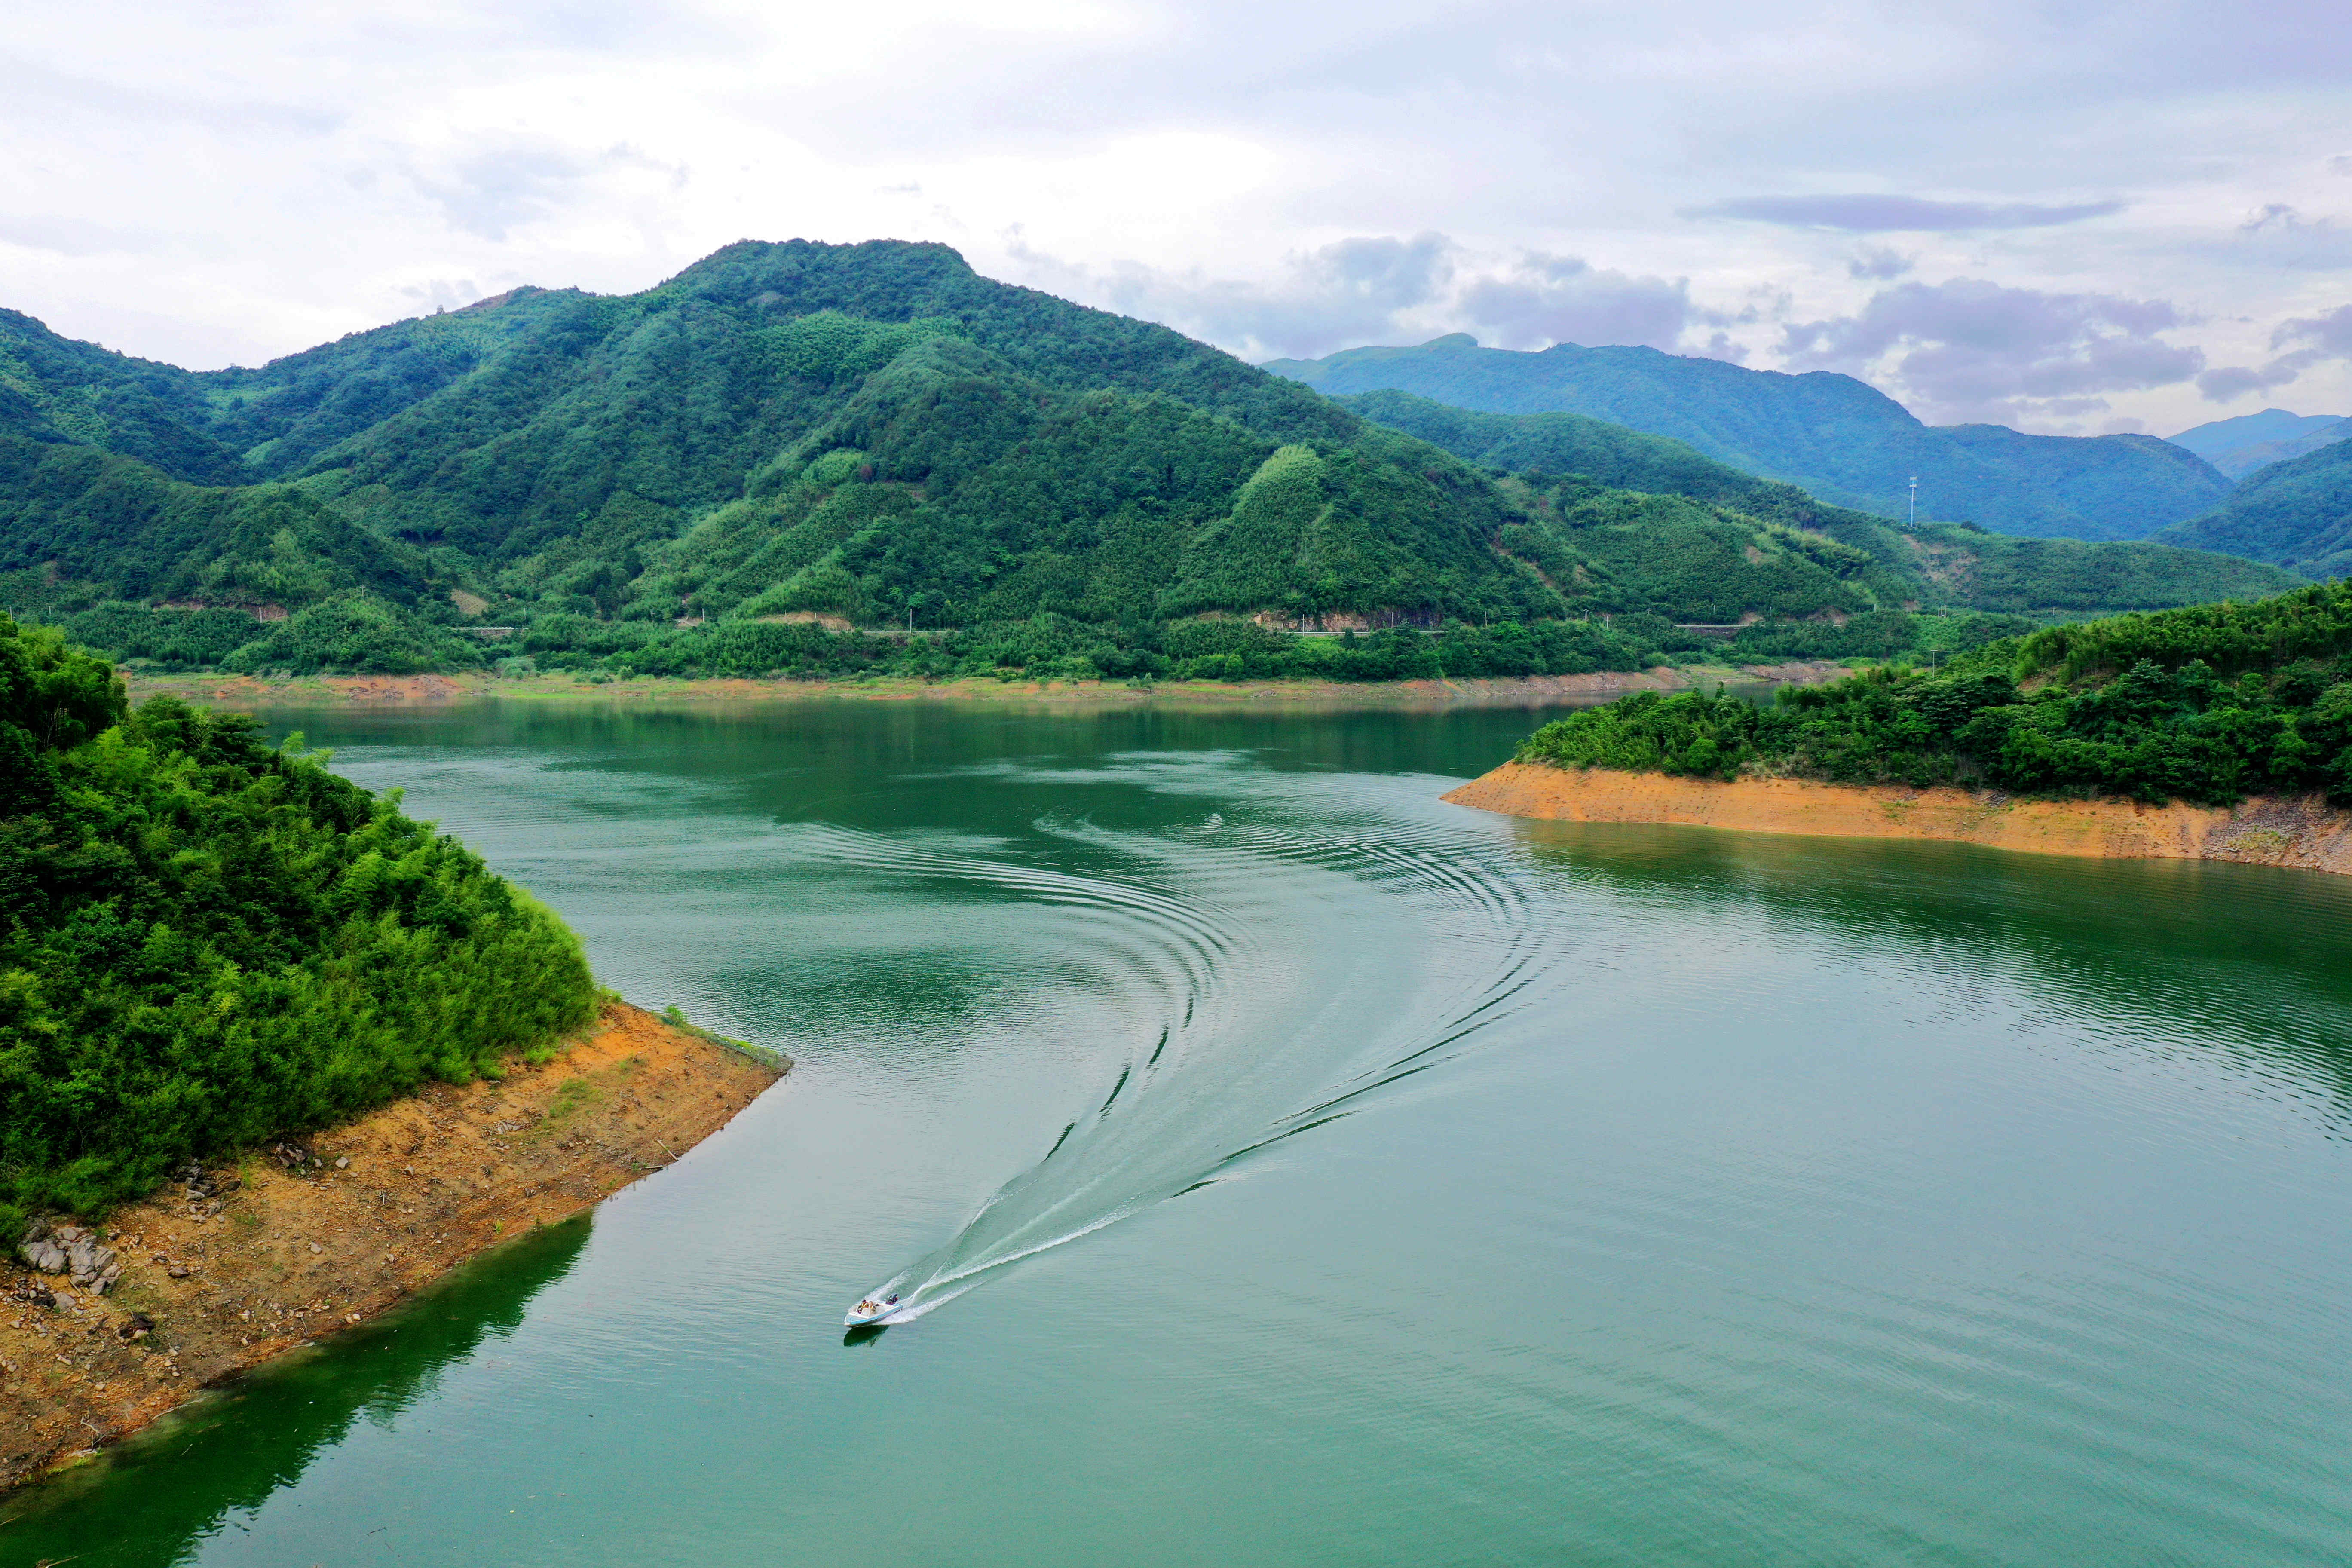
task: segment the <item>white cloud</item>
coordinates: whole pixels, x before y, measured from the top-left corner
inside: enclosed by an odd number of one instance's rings
[[[747,0],[244,1],[231,7],[100,0],[79,7],[23,8],[0,47],[0,302],[132,351],[205,363],[278,353],[420,309],[457,287],[643,288],[733,238],[899,237],[954,243],[985,272],[1156,315],[1244,351],[1292,350],[1460,328],[1502,342],[1616,338],[1779,363],[1781,324],[1861,320],[1889,284],[1979,279],[2038,296],[2179,302],[2158,346],[2083,347],[2095,391],[2008,392],[2059,374],[2040,349],[1979,350],[1974,371],[1938,373],[1919,342],[1867,362],[1869,374],[2055,427],[2086,397],[2161,429],[2206,416],[2192,382],[2163,379],[2192,348],[2226,370],[2307,351],[2267,342],[2278,321],[2317,318],[2352,295],[2352,163],[2341,138],[2352,96],[2352,34],[2306,0],[2245,0],[2231,7],[1999,0],[1960,10],[1802,0],[1629,7],[1599,0],[1466,0],[1461,4],[1124,0],[884,0],[853,9]],[[2297,395],[2352,407],[2352,366],[2326,357],[2298,369]],[[1901,250],[1856,247],[1856,234],[1901,234]]]
[[[1853,233],[1955,232],[2051,227],[2113,215],[2123,209],[2123,202],[2113,200],[2064,204],[1937,200],[1898,194],[1855,194],[1733,198],[1690,210],[1689,216],[1727,218]]]
[[[1908,274],[1915,266],[1915,259],[1886,247],[1867,247],[1848,258],[1846,264],[1849,276],[1857,280],[1886,281]]]
[[[1718,333],[1712,348],[1692,349],[1690,333],[1736,319],[1695,304],[1686,282],[1596,268],[1581,258],[1530,252],[1499,257],[1472,252],[1442,234],[1425,233],[1408,237],[1352,236],[1287,258],[1276,274],[1255,280],[1215,279],[1198,272],[1176,273],[1132,261],[1098,273],[1023,245],[1013,255],[1034,281],[1127,312],[1158,320],[1253,358],[1312,357],[1367,342],[1403,343],[1466,329],[1496,347],[1541,348],[1559,342],[1647,344],[1737,357],[1738,348]]]
[[[2062,425],[2112,409],[2111,395],[2189,383],[2205,365],[2202,350],[2166,341],[2165,334],[2189,324],[2168,302],[2099,294],[2062,294],[2005,287],[1980,279],[1958,279],[1938,285],[1907,283],[1877,292],[1854,315],[1788,325],[1782,353],[1792,369],[1831,369],[1868,375],[1895,386],[1905,401],[1931,424],[1978,421]]]

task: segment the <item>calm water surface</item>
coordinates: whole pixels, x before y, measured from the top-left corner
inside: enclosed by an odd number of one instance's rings
[[[1072,713],[813,703],[712,714],[479,707],[434,713],[271,715],[468,841],[562,911],[617,990],[796,1056],[800,1069],[714,1140],[596,1213],[492,1257],[431,1298],[5,1509],[0,1562],[142,1564],[1118,1564],[2340,1563],[2352,1559],[2352,881],[2244,868],[2043,860],[1970,848],[1522,823],[1444,805],[1437,795],[1507,753],[1529,715]],[[894,1279],[918,1320],[844,1342],[845,1305]]]

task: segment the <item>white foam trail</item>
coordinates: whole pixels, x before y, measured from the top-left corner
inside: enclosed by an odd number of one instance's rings
[[[1370,1097],[1475,1047],[1480,1036],[1536,1004],[1566,954],[1528,938],[1528,888],[1491,862],[1492,840],[1418,841],[1393,823],[1368,821],[1364,837],[1315,836],[1224,820],[1150,836],[1047,818],[1037,830],[1154,873],[1150,882],[956,856],[829,828],[817,842],[840,862],[893,873],[969,879],[1146,928],[1102,943],[1133,956],[1178,951],[1181,979],[1125,1059],[1108,1066],[1108,1091],[1072,1120],[1044,1156],[990,1196],[945,1244],[880,1289],[911,1298],[886,1324],[913,1322],[1011,1266],[1079,1239],[1191,1189],[1288,1137],[1355,1113]],[[1301,910],[1373,924],[1359,943],[1298,930]],[[1401,973],[1400,952],[1442,960]]]

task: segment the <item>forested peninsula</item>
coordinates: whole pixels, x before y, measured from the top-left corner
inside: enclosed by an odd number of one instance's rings
[[[830,677],[1381,681],[1627,672],[1684,657],[1738,662],[1953,652],[2060,617],[2273,593],[2301,579],[2278,565],[2154,545],[2019,540],[1954,526],[1910,532],[1612,425],[1583,421],[1574,440],[1444,424],[1393,405],[1349,406],[1166,329],[982,279],[944,246],[730,245],[651,290],[619,298],[525,287],[460,310],[381,327],[257,367],[194,374],[61,338],[28,317],[0,311],[0,609],[65,626],[74,641],[144,669],[260,674],[569,671],[583,679]]]
[[[378,1309],[504,1234],[576,1211],[711,1131],[774,1078],[774,1066],[624,1007],[597,990],[578,942],[558,919],[454,840],[326,770],[323,756],[264,744],[253,721],[157,697],[131,710],[115,671],[47,629],[24,629],[0,616],[0,1486],[143,1423],[209,1382]],[[497,1126],[475,1126],[461,1111],[475,1101],[498,1106]],[[643,1096],[676,1101],[669,1115],[635,1115]]]
[[[2063,853],[2244,859],[2352,872],[2352,584],[2336,582],[2250,605],[2221,605],[2061,626],[1987,646],[1935,668],[1885,666],[1824,686],[1783,689],[1768,706],[1718,693],[1639,694],[1544,725],[1510,762],[1447,798],[1510,814],[1595,821],[1677,822],[1834,836],[1952,837]]]

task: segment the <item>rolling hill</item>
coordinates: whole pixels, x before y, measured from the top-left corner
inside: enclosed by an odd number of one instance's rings
[[[2220,504],[2230,482],[2195,454],[2146,436],[2034,437],[1997,426],[1927,426],[1892,399],[1851,376],[1824,372],[1790,375],[1638,347],[1556,346],[1535,353],[1484,348],[1459,332],[1412,348],[1360,347],[1315,361],[1276,360],[1265,367],[1338,396],[1392,388],[1472,411],[1519,414],[1565,411],[1685,441],[1702,454],[1743,470],[1801,486],[1830,503],[1890,515],[1906,512],[1909,478],[1918,478],[1920,515],[2026,536],[2113,540],[2140,538]]]
[[[1732,635],[1731,645],[1763,656],[1874,652],[1866,630],[1798,628],[1772,622],[1955,605],[2000,614],[2078,615],[2126,605],[2150,610],[2276,594],[2295,584],[2294,574],[2230,556],[2147,543],[2018,539],[1969,525],[1924,523],[1906,531],[1889,519],[1823,504],[1798,488],[1738,472],[1682,444],[1567,413],[1521,416],[1471,413],[1398,392],[1376,392],[1342,400],[1362,416],[1421,437],[1498,474],[1528,511],[1528,523],[1504,534],[1506,547],[1544,564],[1549,582],[1579,581],[1601,602],[1622,588],[1638,590],[1644,602],[1606,605],[1612,610],[1656,609],[1681,622],[1720,622],[1759,614],[1764,619]],[[1774,602],[1773,577],[1794,558],[1828,571],[1846,596],[1819,586],[1797,590],[1806,600]]]

